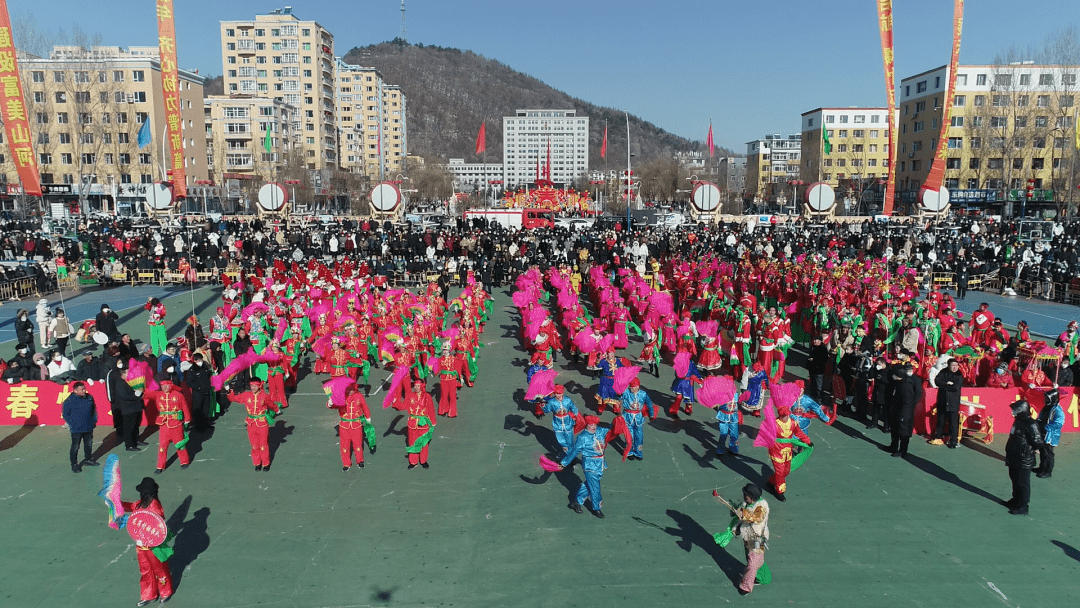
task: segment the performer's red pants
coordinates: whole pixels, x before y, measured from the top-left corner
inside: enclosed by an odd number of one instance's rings
[[[351,429],[339,427],[339,432],[342,464],[345,468],[352,465],[352,454],[355,453],[355,460],[357,464],[362,464],[364,460],[363,450],[364,434],[362,427]]]
[[[168,565],[159,561],[150,549],[137,549],[137,558],[140,574],[140,600],[153,600],[159,597],[170,597],[173,593],[173,586]]]
[[[258,466],[270,466],[270,460],[268,446],[268,426],[258,426],[250,422],[247,428],[249,441],[251,446],[251,454],[253,465]]]
[[[783,461],[772,460],[774,471],[773,475],[767,481],[775,487],[777,492],[783,494],[786,490],[786,477],[790,474],[791,464],[791,460]]]
[[[157,469],[164,469],[166,465],[168,453],[168,448],[170,444],[182,441],[184,437],[184,433],[182,425],[174,427],[163,426],[159,427],[159,447],[157,463]],[[190,463],[190,458],[186,449],[178,449],[177,452],[181,465],[186,465]]]
[[[285,390],[285,386],[284,375],[280,374],[268,374],[268,393],[272,401],[278,404],[278,408],[283,408],[288,407],[288,403]]]
[[[438,414],[453,417],[457,417],[457,380],[452,378],[450,379],[440,379],[440,397]]]
[[[419,453],[408,453],[408,460],[411,465],[426,463],[428,459],[428,452],[429,444],[423,447]],[[416,440],[427,432],[430,427],[424,426],[416,429],[407,428],[407,445],[412,445]]]

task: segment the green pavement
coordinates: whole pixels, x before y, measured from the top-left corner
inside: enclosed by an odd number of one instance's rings
[[[767,452],[743,435],[741,458],[717,461],[711,412],[700,408],[680,422],[659,418],[645,430],[644,461],[624,461],[611,449],[603,482],[605,520],[566,508],[581,478],[580,466],[552,476],[539,469],[536,459],[554,446],[549,417],[537,422],[523,401],[525,361],[517,345],[518,325],[507,293],[499,293],[484,339],[478,385],[459,393],[460,418],[438,420],[430,453],[431,469],[406,470],[402,417],[381,407],[383,392],[370,399],[380,444],[364,470],[341,471],[333,412],[326,408],[318,377],[306,376],[271,432],[273,466],[269,472],[254,472],[241,416],[235,409],[219,421],[212,437],[192,437],[193,466],[182,472],[175,461],[157,479],[177,550],[170,563],[177,588],[171,607],[516,606],[698,606],[727,603],[749,606],[1069,606],[1078,603],[1080,580],[1076,438],[1067,435],[1059,447],[1057,469],[1051,480],[1033,479],[1031,516],[1011,517],[996,500],[1008,498],[1009,482],[1001,457],[1005,436],[990,446],[934,447],[915,437],[910,460],[890,458],[878,449],[888,438],[842,417],[832,428],[815,421],[809,433],[818,448],[808,463],[790,477],[787,503],[771,502],[771,583],[742,598],[733,586],[745,560],[738,540],[721,550],[711,539],[729,519],[710,495],[714,487],[733,500],[747,479],[761,484],[769,472]],[[129,606],[139,600],[134,545],[125,532],[110,530],[99,498],[100,467],[73,475],[67,464],[68,433],[60,428],[0,429],[0,606]],[[139,454],[120,451],[126,500],[135,499],[134,485],[155,468],[156,435]],[[595,384],[559,358],[560,380],[577,404],[591,403]],[[673,373],[668,365],[658,379],[644,375],[642,384],[660,406],[667,407]],[[174,322],[191,307],[189,293],[166,299]],[[122,329],[149,341],[142,314],[126,317]],[[194,294],[204,321],[216,305],[212,289]],[[98,428],[95,449],[113,429]]]

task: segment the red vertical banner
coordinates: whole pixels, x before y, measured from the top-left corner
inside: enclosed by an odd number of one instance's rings
[[[964,4],[963,0],[954,0],[954,18],[952,51],[942,115],[942,121],[938,143],[929,173],[924,183],[923,189],[938,192],[942,184],[948,152],[947,143],[949,130],[951,123],[951,116],[959,58]]]
[[[895,187],[894,181],[895,175],[896,141],[896,110],[893,39],[892,0],[878,0],[877,4],[886,87],[888,116],[888,136],[889,162],[882,213],[890,216],[893,212]]]
[[[155,0],[158,25],[162,91],[170,152],[166,165],[170,168],[174,198],[186,197],[186,172],[184,164],[183,125],[179,88],[173,6],[172,0]]]
[[[25,193],[34,196],[41,196],[41,187],[36,155],[33,148],[23,89],[18,70],[17,57],[6,0],[0,0],[0,115],[2,115],[12,160],[15,165]]]
[[[481,126],[476,139],[475,152],[478,155],[486,151],[486,122],[482,122]]]

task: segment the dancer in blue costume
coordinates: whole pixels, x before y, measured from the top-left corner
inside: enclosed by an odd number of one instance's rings
[[[631,444],[628,458],[639,460],[643,458],[641,449],[643,442],[643,410],[651,420],[655,417],[655,407],[647,393],[641,389],[639,379],[635,378],[630,381],[629,388],[622,396],[621,401],[623,419],[631,436]]]

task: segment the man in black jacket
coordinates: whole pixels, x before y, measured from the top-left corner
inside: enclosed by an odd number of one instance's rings
[[[108,337],[110,341],[118,341],[121,335],[117,327],[116,323],[119,319],[118,315],[110,308],[108,304],[102,304],[100,312],[96,315],[95,322],[95,330],[102,332]]]
[[[128,364],[126,359],[118,359],[114,368],[110,369],[106,378],[107,395],[110,402],[114,419],[114,424],[117,428],[119,437],[124,441],[127,451],[139,451],[139,446],[147,444],[138,440],[138,430],[143,412],[142,390],[136,391],[127,383],[125,376],[128,370]],[[116,425],[117,418],[121,422]]]
[[[211,409],[213,401],[214,393],[210,380],[211,376],[211,369],[204,360],[202,353],[195,353],[192,358],[192,365],[185,374],[185,382],[191,390],[191,406],[193,421],[196,431],[204,432],[211,427]]]
[[[895,457],[906,457],[910,440],[914,429],[914,410],[923,397],[922,380],[913,374],[913,370],[910,364],[905,363],[894,367],[890,372],[892,376],[892,413],[891,434],[892,440],[887,449]]]
[[[960,433],[958,426],[961,387],[963,387],[963,375],[959,371],[958,360],[949,358],[947,369],[940,371],[935,378],[934,384],[938,389],[936,404],[937,414],[936,429],[929,443],[936,445],[940,445],[944,443],[942,439],[947,421],[950,429],[949,440],[947,444],[949,448],[956,448]]]
[[[829,354],[828,349],[824,346],[820,335],[815,335],[812,339],[812,345],[809,350],[807,362],[807,368],[809,376],[809,385],[806,392],[809,397],[822,404],[824,377],[829,360]]]
[[[1036,463],[1036,452],[1043,447],[1043,439],[1036,422],[1031,416],[1031,409],[1027,401],[1021,400],[1011,405],[1014,420],[1005,449],[1005,463],[1009,470],[1009,474],[1012,485],[1012,498],[1004,504],[1009,507],[1009,514],[1024,515],[1028,514],[1028,505],[1030,497],[1030,474]]]
[[[96,358],[91,350],[87,350],[82,353],[81,359],[77,365],[75,373],[76,379],[82,381],[91,380],[96,381],[103,380],[105,375],[104,371],[101,367],[101,362]]]

